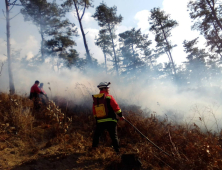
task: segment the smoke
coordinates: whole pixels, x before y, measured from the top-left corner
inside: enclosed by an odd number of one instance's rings
[[[148,109],[150,113],[152,113],[161,117],[165,117],[174,122],[186,123],[189,125],[196,123],[204,129],[206,129],[205,124],[211,129],[216,130],[222,127],[221,118],[222,120],[221,113],[222,109],[220,104],[221,98],[221,91],[219,87],[186,88],[182,88],[170,81],[162,80],[147,80],[146,75],[142,75],[133,81],[128,81],[117,76],[107,75],[105,72],[93,69],[89,69],[86,74],[75,68],[69,69],[62,69],[58,72],[53,70],[50,63],[43,64],[35,71],[22,67],[21,63],[17,62],[12,65],[13,69],[14,81],[17,94],[29,96],[30,89],[36,79],[45,84],[44,85],[44,89],[49,97],[60,96],[72,101],[77,104],[81,104],[87,102],[88,107],[92,105],[92,100],[91,95],[99,92],[96,86],[102,81],[111,82],[110,92],[119,103],[123,103],[129,105],[137,105],[142,107],[142,109]],[[0,92],[8,92],[9,88],[7,68],[7,62],[3,67],[2,74],[0,77]]]

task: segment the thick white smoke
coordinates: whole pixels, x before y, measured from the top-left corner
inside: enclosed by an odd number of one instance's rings
[[[208,125],[209,129],[217,130],[217,125],[220,129],[222,127],[221,116],[222,109],[220,104],[221,102],[221,94],[219,88],[208,87],[200,89],[185,89],[181,90],[181,88],[171,82],[158,80],[146,81],[146,74],[136,80],[131,82],[126,81],[120,77],[110,75],[106,75],[105,72],[101,72],[96,70],[90,70],[86,75],[76,69],[63,69],[58,72],[53,71],[50,67],[50,64],[46,64],[39,66],[39,71],[33,71],[23,68],[18,64],[13,64],[14,84],[15,82],[16,93],[22,95],[26,94],[29,95],[30,89],[36,79],[44,84],[44,88],[49,97],[58,96],[64,97],[70,100],[74,101],[74,103],[79,104],[86,101],[88,105],[91,105],[92,100],[91,95],[99,92],[96,86],[102,81],[111,82],[110,92],[119,103],[139,105],[144,109],[147,108],[152,113],[161,116],[166,116],[171,120],[177,122],[185,122],[189,125],[195,123],[205,128],[204,123]],[[7,64],[5,64],[0,79],[0,92],[8,92],[9,88],[7,69]]]

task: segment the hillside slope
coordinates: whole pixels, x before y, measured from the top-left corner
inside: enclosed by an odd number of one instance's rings
[[[35,111],[33,102],[25,97],[15,95],[11,96],[1,93],[0,99],[0,169],[21,170],[28,170],[57,169],[61,170],[82,169],[130,169],[128,165],[121,160],[121,156],[131,153],[137,155],[142,163],[142,169],[222,169],[222,147],[221,149],[222,140],[221,135],[217,135],[210,132],[203,133],[196,124],[183,126],[181,125],[173,125],[166,120],[160,121],[154,115],[144,114],[137,106],[122,106],[123,112],[126,118],[142,132],[146,136],[157,145],[172,156],[168,156],[153,146],[148,141],[135,131],[135,129],[126,122],[118,122],[118,135],[120,139],[121,154],[117,156],[111,146],[111,141],[107,132],[103,134],[100,140],[100,146],[95,150],[91,151],[91,145],[93,130],[95,127],[95,121],[90,110],[83,106],[79,106],[71,105],[67,108],[65,104],[60,104],[60,107],[50,100],[46,106],[42,105]],[[132,166],[131,169],[138,168]]]

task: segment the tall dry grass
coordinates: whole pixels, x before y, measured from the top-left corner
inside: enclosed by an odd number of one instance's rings
[[[82,153],[86,155],[79,160],[80,163],[85,160],[90,161],[103,160],[99,166],[107,167],[111,164],[118,169],[118,161],[111,146],[111,141],[107,132],[102,135],[99,148],[94,152],[89,151],[95,126],[95,121],[91,112],[91,108],[81,105],[76,105],[75,103],[64,98],[54,97],[55,102],[50,101],[45,105],[40,105],[39,109],[35,111],[33,102],[25,97],[15,95],[11,96],[3,93],[0,96],[0,140],[6,142],[8,147],[21,147],[16,144],[16,140],[22,140],[24,147],[27,151],[22,153],[18,150],[18,155],[25,154],[33,154],[38,153],[40,149],[59,145],[61,152]],[[120,139],[121,153],[137,153],[143,164],[143,169],[222,169],[222,131],[216,134],[209,131],[203,132],[197,124],[193,123],[188,126],[180,124],[172,124],[167,118],[159,120],[153,113],[144,113],[138,106],[122,106],[124,116],[142,132],[146,136],[157,145],[172,156],[168,156],[163,153],[152,145],[144,138],[136,132],[134,128],[125,122],[118,122],[118,135]],[[2,151],[6,148],[0,148]],[[56,105],[57,102],[60,106]]]

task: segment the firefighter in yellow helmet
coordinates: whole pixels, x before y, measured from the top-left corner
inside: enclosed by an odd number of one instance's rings
[[[92,96],[93,98],[93,114],[97,122],[96,127],[94,134],[92,147],[94,148],[98,146],[99,140],[99,138],[104,130],[106,129],[109,133],[110,137],[111,137],[113,146],[116,152],[119,153],[119,143],[117,133],[117,120],[116,116],[117,114],[120,120],[124,120],[125,119],[122,115],[121,109],[120,108],[113,96],[109,94],[109,88],[110,82],[101,82],[97,87],[99,88],[100,92],[101,93]]]

